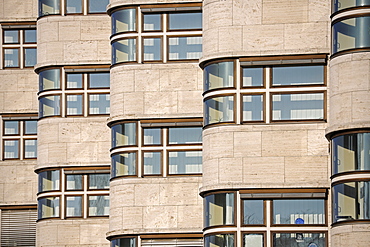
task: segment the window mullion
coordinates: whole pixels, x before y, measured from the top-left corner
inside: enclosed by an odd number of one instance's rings
[[[271,105],[270,87],[271,81],[270,82],[271,75],[270,77],[271,71],[271,67],[266,67],[264,68],[265,72],[265,76],[264,81],[266,89],[265,98],[265,115],[266,123],[270,123],[272,114]]]
[[[266,200],[265,202],[266,208],[266,213],[265,217],[266,219],[266,223],[267,229],[265,243],[266,241],[266,247],[271,247],[271,218],[272,214],[271,209],[271,202],[270,200]]]

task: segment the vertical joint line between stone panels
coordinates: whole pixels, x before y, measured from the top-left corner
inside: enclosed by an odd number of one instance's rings
[[[242,110],[241,104],[240,85],[240,63],[239,59],[236,59],[235,61],[235,65],[234,65],[236,69],[234,71],[236,72],[234,80],[236,84],[236,92],[235,105],[234,103],[236,110],[235,108],[234,113],[236,117],[236,124],[240,124],[241,122],[241,108]]]
[[[139,177],[143,177],[144,172],[142,170],[142,135],[143,129],[141,126],[140,120],[138,123],[137,121],[137,144],[138,148],[137,155],[137,164],[136,162],[137,168],[137,176]]]
[[[270,83],[271,83],[270,79],[271,67],[267,67],[266,69],[265,67],[266,72],[265,75],[266,77],[264,82],[266,83],[265,88],[266,88],[265,95],[265,110],[264,115],[266,119],[266,123],[270,123],[271,122],[272,112],[270,108]]]
[[[271,240],[270,242],[271,236],[271,231],[270,233],[271,227],[271,202],[270,200],[266,200],[266,213],[265,215],[267,228],[266,235],[266,243],[267,243],[266,247],[271,247]]]
[[[167,169],[170,169],[166,167],[168,166],[167,152],[167,144],[168,136],[167,134],[169,130],[170,129],[166,129],[162,128],[161,130],[162,132],[163,140],[163,157],[162,162],[163,162],[162,166],[163,172],[163,177],[166,177],[167,175]]]

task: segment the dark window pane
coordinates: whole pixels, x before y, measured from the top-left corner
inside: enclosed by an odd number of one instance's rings
[[[169,30],[185,30],[198,29],[202,29],[202,13],[200,12],[198,13],[171,13],[168,15],[169,21]]]
[[[136,133],[136,123],[124,123],[122,124],[118,124],[111,127],[112,139],[112,147],[124,146],[131,145],[136,145],[136,138],[137,140]]]
[[[60,14],[60,0],[39,0],[39,17],[52,14]]]
[[[292,67],[273,67],[272,71],[273,75],[273,86],[286,85],[305,85],[324,84],[324,66],[296,66]]]
[[[132,152],[133,153],[125,153],[117,154],[112,156],[112,173],[111,171],[112,177],[120,176],[135,175],[136,175],[136,153]]]
[[[82,175],[66,175],[66,189],[69,190],[82,190],[83,186],[83,180]]]
[[[88,215],[91,216],[108,216],[109,214],[109,197],[108,195],[104,195],[102,196],[89,196],[89,200],[88,204],[89,206]]]
[[[60,96],[47,96],[39,99],[39,117],[53,116],[60,115]]]
[[[47,90],[52,89],[60,89],[60,70],[58,69],[52,69],[48,70],[45,70],[40,72],[39,75],[39,91]]]
[[[120,63],[121,62],[125,62],[136,61],[136,39],[125,39],[113,43],[112,46],[112,64]]]
[[[336,0],[334,1],[333,2],[333,7],[332,11],[335,12],[343,9],[352,8],[350,7],[365,6],[370,5],[370,0]]]
[[[136,238],[123,238],[119,239],[115,239],[111,241],[111,247],[136,247]]]
[[[41,192],[56,190],[60,190],[60,171],[58,170],[54,170],[56,171],[46,171],[39,173],[39,178],[38,191]]]
[[[47,197],[45,198],[39,198],[38,201],[38,219],[48,218],[53,217],[59,217],[59,209],[60,211],[59,204],[59,197]]]
[[[89,185],[88,187],[90,190],[95,189],[109,189],[110,181],[110,174],[89,174]]]
[[[92,73],[88,74],[89,80],[89,88],[109,88],[110,86],[110,73],[108,72],[104,73]]]
[[[204,199],[205,214],[204,215],[204,227],[224,225],[234,225],[234,193],[221,193],[219,194],[215,194],[207,196]]]
[[[204,247],[234,247],[234,234],[218,234],[214,235],[208,235],[204,237]]]
[[[122,9],[124,10],[119,10],[112,13],[111,17],[112,23],[112,34],[123,32],[134,31],[136,31],[136,9]]]
[[[326,246],[326,234],[324,233],[273,233],[273,247],[294,247],[301,246],[316,247]]]

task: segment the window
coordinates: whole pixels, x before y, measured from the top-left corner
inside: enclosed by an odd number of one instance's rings
[[[136,238],[131,238],[125,237],[127,238],[122,238],[111,240],[111,247],[136,247]]]
[[[141,247],[161,246],[176,247],[186,246],[197,247],[203,247],[203,239],[200,234],[195,234],[200,236],[194,236],[194,233],[192,237],[188,237],[187,234],[169,234],[163,235],[159,234],[156,236],[141,235],[135,236],[127,236],[115,238],[110,240],[111,242],[111,247],[136,247],[140,244]],[[174,238],[173,235],[177,235]]]
[[[39,180],[39,196],[38,200],[39,204],[39,219],[48,218],[59,218],[63,219],[70,218],[84,218],[98,216],[109,216],[109,183],[110,175],[107,167],[101,167],[97,168],[91,167],[87,167],[84,169],[74,170],[70,168],[65,168],[54,170],[49,170],[38,172]],[[47,192],[47,197],[43,194]],[[63,207],[61,211],[59,205]],[[62,180],[64,184],[60,184]]]
[[[43,16],[56,14],[60,14],[60,0],[39,0],[39,17]]]
[[[109,0],[85,0],[87,1],[81,0],[39,0],[39,17],[51,15],[78,14],[105,14],[107,5],[109,4]],[[65,6],[64,8],[61,8],[61,4]]]
[[[214,234],[210,234],[205,236],[204,239],[204,247],[234,247],[235,245],[235,235],[233,234],[225,234],[218,233]]]
[[[69,14],[82,14],[82,0],[65,0],[66,8],[66,13]]]
[[[155,125],[137,122],[124,122],[111,126],[112,136],[112,150],[111,154],[112,160],[112,177],[123,176],[160,176],[183,175],[199,175],[202,171],[202,128],[199,126],[181,126],[181,122],[175,127],[169,126],[165,124]]]
[[[100,71],[103,69],[92,69],[97,72],[88,73],[78,69],[69,69],[60,68],[56,69],[52,69],[44,70],[39,73],[39,99],[40,109],[39,116],[41,117],[56,116],[66,117],[73,116],[79,116],[83,117],[90,116],[107,115],[110,111],[110,96],[109,92],[110,82],[110,76],[109,72]],[[64,105],[64,109],[60,108]]]
[[[370,5],[370,1],[368,0],[355,1],[353,0],[333,0],[332,9],[333,14],[335,12],[349,8],[364,6],[368,6]]]
[[[206,196],[204,200],[204,208],[205,212],[204,219],[204,227],[218,226],[225,225],[235,225],[234,214],[235,216],[234,207],[234,193],[221,193],[219,194],[214,194]]]
[[[310,121],[325,121],[326,117],[326,77],[325,56],[319,55],[314,56],[301,56],[296,59],[292,59],[284,56],[271,58],[281,60],[271,60],[267,57],[262,60],[259,59],[255,61],[251,58],[239,58],[240,69],[235,67],[236,62],[230,61],[223,61],[206,64],[204,68],[204,125],[223,123],[245,124],[250,123],[260,123]],[[241,71],[234,77],[234,71],[239,69]]]
[[[3,117],[3,132],[2,136],[3,144],[3,160],[7,160],[18,159],[16,160],[35,159],[37,156],[37,120],[30,117],[30,119],[19,120],[19,117]]]
[[[88,13],[106,13],[106,8],[109,3],[109,0],[88,0]]]
[[[139,9],[135,8],[123,8],[116,10],[111,14],[113,42],[112,43],[112,64],[127,62],[162,62],[164,63],[172,61],[194,61],[199,59],[202,53],[202,18],[201,7],[193,4],[185,4],[175,8],[167,7],[158,9],[148,8],[144,5]],[[114,36],[126,32],[128,37],[115,39]],[[140,18],[142,25],[137,24]]]
[[[37,42],[35,25],[31,25],[27,24],[27,28],[20,28],[17,26],[11,26],[3,25],[3,41],[2,45],[3,49],[3,68],[33,68],[37,61],[37,51],[36,44]]]

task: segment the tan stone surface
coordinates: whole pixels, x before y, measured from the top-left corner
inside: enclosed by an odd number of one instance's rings
[[[14,21],[14,19],[16,19],[20,21],[35,21],[38,16],[38,1],[36,0],[31,0],[27,1],[21,0],[14,0],[12,1],[1,1],[0,4],[0,21]]]

